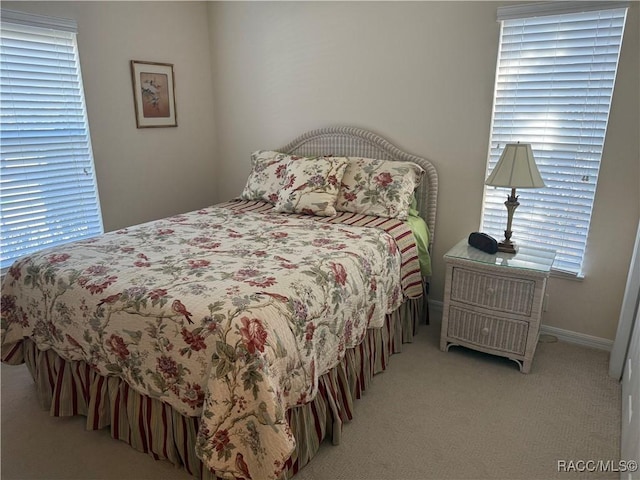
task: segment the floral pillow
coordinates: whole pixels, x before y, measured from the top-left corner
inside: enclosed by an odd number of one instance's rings
[[[241,199],[263,201],[275,204],[278,199],[278,193],[282,187],[283,182],[287,165],[290,161],[298,159],[303,157],[294,156],[279,152],[273,151],[259,150],[251,154],[252,168],[241,196]]]
[[[288,162],[284,184],[278,195],[278,200],[275,206],[275,212],[302,213],[321,216],[333,216],[337,214],[335,206],[341,182],[348,162],[346,158],[337,158],[318,157],[314,158],[303,158]]]
[[[420,166],[411,162],[404,162],[352,157],[348,159],[348,165],[342,180],[340,190],[336,204],[336,210],[392,218],[406,219],[410,208],[415,188],[419,185],[424,171]]]

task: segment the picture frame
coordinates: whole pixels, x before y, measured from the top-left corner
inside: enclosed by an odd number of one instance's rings
[[[177,127],[177,116],[175,100],[175,84],[173,64],[130,60],[135,112],[137,128]]]

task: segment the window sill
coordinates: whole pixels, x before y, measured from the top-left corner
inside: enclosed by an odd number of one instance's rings
[[[555,270],[551,269],[550,277],[555,278],[580,282],[584,281],[584,274],[580,273],[581,274],[571,273],[559,270]]]

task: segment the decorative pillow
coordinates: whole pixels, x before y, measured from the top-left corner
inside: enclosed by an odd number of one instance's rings
[[[282,186],[284,179],[287,165],[290,161],[302,158],[275,151],[259,150],[251,154],[252,169],[250,173],[245,187],[241,195],[241,199],[263,201],[275,204],[278,199],[278,193]]]
[[[291,161],[287,165],[285,181],[279,193],[278,200],[275,206],[275,212],[302,213],[321,216],[333,216],[337,214],[335,207],[341,181],[348,163],[346,158],[337,158],[317,157],[315,158],[303,158]]]
[[[342,180],[340,190],[336,204],[336,210],[406,220],[415,189],[419,185],[424,171],[420,166],[411,162],[392,161],[363,158],[348,158],[348,165]]]

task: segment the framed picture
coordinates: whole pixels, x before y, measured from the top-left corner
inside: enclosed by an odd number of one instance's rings
[[[177,121],[175,98],[173,65],[169,64],[131,60],[131,70],[134,96],[134,100],[137,128],[160,127],[177,127]]]

